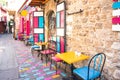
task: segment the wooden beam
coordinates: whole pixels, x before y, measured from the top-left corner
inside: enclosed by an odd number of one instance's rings
[[[41,3],[44,4],[48,2],[50,0],[46,0]]]
[[[32,0],[30,4],[28,5],[33,6],[39,6],[40,4],[44,4],[43,5],[49,1],[50,0]]]
[[[36,3],[32,3],[28,5],[31,6],[40,6],[40,3],[34,4]]]
[[[30,3],[38,2],[42,2],[40,1],[33,1]]]

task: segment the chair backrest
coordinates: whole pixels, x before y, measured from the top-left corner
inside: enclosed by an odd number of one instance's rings
[[[30,35],[30,36],[29,40],[32,41],[34,41],[33,35]]]
[[[91,68],[100,72],[99,78],[100,77],[105,63],[106,57],[107,56],[103,53],[99,53],[97,54],[91,58],[88,64],[88,74],[87,79],[89,80],[89,73],[90,71],[89,72],[90,68]],[[93,71],[93,73],[94,73],[94,72]]]
[[[55,51],[56,53],[56,42],[52,40],[49,40],[48,43],[48,48]]]

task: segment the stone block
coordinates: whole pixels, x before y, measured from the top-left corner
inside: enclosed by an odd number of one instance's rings
[[[97,21],[101,20],[100,19],[99,15],[95,15],[95,20]]]
[[[113,77],[116,79],[120,79],[120,70],[116,69],[114,72]]]
[[[88,17],[89,16],[89,12],[87,11],[85,11],[83,15],[86,17]]]
[[[98,10],[93,10],[95,9],[91,10],[90,10],[89,14],[90,12],[90,15],[96,15],[98,12]]]
[[[98,29],[102,29],[103,28],[102,23],[98,22],[100,23],[95,23],[95,28]]]
[[[73,22],[73,16],[67,16],[67,20],[65,21],[69,22]]]
[[[113,49],[120,50],[120,42],[113,42],[112,46],[110,47]]]
[[[88,0],[81,0],[83,5],[87,4]]]
[[[108,17],[104,14],[103,14],[99,17],[102,19],[106,19]]]
[[[120,52],[118,52],[118,58],[120,61]]]

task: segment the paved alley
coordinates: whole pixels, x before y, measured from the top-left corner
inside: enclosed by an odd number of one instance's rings
[[[18,70],[18,65],[16,56],[15,45],[13,44],[15,44],[11,34],[3,34],[1,35],[0,33],[0,80],[14,80],[18,79],[19,75]]]
[[[30,50],[30,46],[25,46],[24,42],[18,40],[14,40],[12,37],[12,34],[3,34],[1,35],[0,36],[0,80],[62,80],[62,78],[68,76],[65,73],[60,70],[58,70],[58,74],[56,75],[55,69],[50,70],[50,61],[46,66],[44,62],[40,61],[40,59],[35,57],[35,56],[33,57]]]

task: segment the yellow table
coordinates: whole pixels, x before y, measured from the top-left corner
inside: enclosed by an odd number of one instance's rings
[[[24,39],[26,40],[31,36],[24,36]]]
[[[73,73],[73,67],[74,69],[73,63],[80,61],[82,61],[90,58],[89,57],[89,56],[82,54],[80,56],[76,56],[75,53],[76,52],[67,52],[59,54],[58,54],[55,56],[61,59],[68,64],[72,65],[71,66],[71,77]]]
[[[75,53],[76,52],[67,52],[59,54],[58,54],[55,56],[61,59],[67,63],[70,64],[80,61],[85,60],[89,58],[89,56],[82,54],[80,56],[76,56]]]
[[[39,46],[43,45],[47,45],[47,42],[36,42],[35,44]]]

